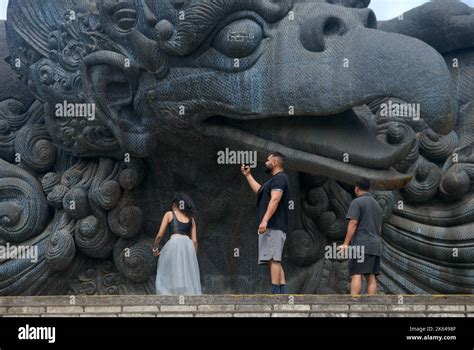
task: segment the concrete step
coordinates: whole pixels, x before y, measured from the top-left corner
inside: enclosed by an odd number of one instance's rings
[[[474,317],[474,295],[468,295],[390,295],[352,297],[344,295],[215,295],[193,296],[164,296],[142,295],[104,296],[71,296],[26,297],[22,296],[0,297],[0,317]]]

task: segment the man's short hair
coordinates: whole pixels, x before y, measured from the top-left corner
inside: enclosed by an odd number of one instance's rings
[[[369,191],[370,189],[370,181],[366,178],[362,178],[356,181],[356,187],[363,191]]]
[[[279,162],[281,166],[283,166],[285,161],[285,157],[282,153],[278,152],[273,152],[268,155],[278,159]]]

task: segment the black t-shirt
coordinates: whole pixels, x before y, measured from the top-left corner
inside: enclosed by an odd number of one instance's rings
[[[264,184],[261,187],[257,194],[257,205],[258,209],[257,214],[257,224],[259,226],[267,210],[271,197],[271,191],[282,191],[283,195],[275,212],[268,222],[267,228],[271,229],[280,230],[286,233],[288,225],[288,216],[290,195],[289,194],[289,183],[287,175],[283,172],[281,172],[275,175]]]

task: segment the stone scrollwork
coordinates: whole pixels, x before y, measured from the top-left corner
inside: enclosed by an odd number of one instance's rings
[[[9,0],[6,33],[9,52],[3,52],[8,69],[0,64],[0,74],[13,71],[25,86],[22,92],[35,101],[28,107],[0,89],[0,243],[37,247],[37,262],[0,258],[0,295],[95,294],[154,293],[153,281],[157,260],[150,248],[174,192],[186,192],[195,200],[201,273],[204,293],[268,293],[256,263],[255,207],[234,167],[216,163],[216,154],[226,148],[255,152],[258,164],[253,173],[263,179],[262,164],[270,152],[278,151],[286,155],[285,169],[291,179],[292,205],[285,256],[290,291],[302,293],[347,293],[348,259],[329,256],[333,247],[343,242],[347,227],[345,215],[354,196],[353,185],[361,176],[369,179],[384,214],[382,272],[378,282],[385,293],[473,293],[474,99],[473,8],[458,1],[432,1],[411,10],[404,20],[378,21],[367,0],[302,1],[298,0],[167,0],[145,1]],[[436,16],[439,24],[434,26],[430,16]]]

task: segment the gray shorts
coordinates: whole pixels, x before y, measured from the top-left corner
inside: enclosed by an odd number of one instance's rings
[[[286,240],[286,233],[280,230],[269,229],[263,234],[259,234],[259,265],[267,264],[269,260],[273,260],[278,262],[282,262],[282,256],[284,244]]]

